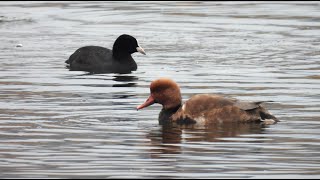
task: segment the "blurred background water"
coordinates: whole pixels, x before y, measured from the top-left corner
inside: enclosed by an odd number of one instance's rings
[[[0,1],[0,9],[0,85],[0,178],[320,178],[320,172],[320,62],[320,2],[262,2],[148,2],[67,2],[46,2]],[[276,125],[264,126],[255,124],[239,125],[222,125],[210,127],[159,126],[157,118],[162,106],[156,105],[137,112],[135,107],[145,101],[149,93],[149,82],[160,77],[170,77],[180,84],[184,100],[197,93],[215,93],[244,100],[273,100],[265,106],[282,121]],[[111,48],[115,39],[123,33],[135,36],[148,55],[133,54],[139,69],[131,74],[89,74],[85,72],[67,71],[64,61],[78,48],[89,44]]]

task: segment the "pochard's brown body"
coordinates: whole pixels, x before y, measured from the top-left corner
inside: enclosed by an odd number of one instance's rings
[[[223,97],[218,95],[210,94],[201,94],[193,96],[182,105],[182,100],[179,86],[172,80],[166,78],[162,78],[152,82],[150,86],[151,95],[145,103],[137,107],[138,110],[156,103],[162,104],[163,108],[159,115],[159,119],[160,123],[166,122],[189,123],[203,123],[207,124],[211,123],[234,122],[261,122],[266,121],[275,123],[279,120],[269,113],[265,108],[261,106],[261,102],[252,102],[240,101],[236,99]]]

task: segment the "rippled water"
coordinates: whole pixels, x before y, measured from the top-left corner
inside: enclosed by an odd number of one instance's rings
[[[0,178],[213,178],[320,178],[320,45],[320,2],[314,2],[44,2],[2,2],[0,14],[0,93]],[[136,112],[135,107],[145,101],[149,93],[149,82],[163,76],[172,78],[181,85],[184,100],[197,93],[216,93],[245,100],[273,100],[265,106],[282,121],[276,125],[262,126],[254,124],[240,125],[225,125],[209,127],[184,127],[160,126],[157,119],[161,106],[157,105]],[[64,61],[78,48],[87,45],[97,45],[111,48],[115,38],[124,33],[135,36],[148,55],[133,54],[139,69],[131,74],[88,74],[84,72],[67,71]]]

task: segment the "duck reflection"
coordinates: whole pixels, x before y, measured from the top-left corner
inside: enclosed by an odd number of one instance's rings
[[[181,144],[188,142],[222,142],[226,141],[230,142],[231,140],[220,139],[225,138],[236,137],[240,135],[249,134],[261,134],[265,131],[266,125],[259,123],[230,123],[212,124],[200,125],[192,124],[182,125],[174,123],[163,123],[157,132],[153,130],[153,131],[149,133],[149,137],[152,145],[161,147],[154,150],[153,154],[174,154],[181,153]],[[260,140],[263,141],[263,139]]]

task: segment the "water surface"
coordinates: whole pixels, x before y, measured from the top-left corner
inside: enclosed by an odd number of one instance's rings
[[[0,53],[0,178],[320,178],[320,73],[320,2],[66,2],[8,2],[0,2],[0,32],[1,36]],[[149,93],[149,82],[160,77],[170,77],[180,84],[184,100],[197,93],[215,93],[244,100],[258,100],[275,101],[265,105],[281,122],[276,125],[262,126],[258,124],[226,125],[198,127],[160,126],[157,119],[161,106],[155,105],[136,112],[135,107],[145,101]],[[130,74],[89,74],[85,72],[67,71],[64,62],[78,47],[89,45],[96,45],[111,48],[115,39],[122,33],[131,34],[138,39],[140,45],[146,50],[147,57],[137,53],[133,55],[138,65],[138,70]]]

